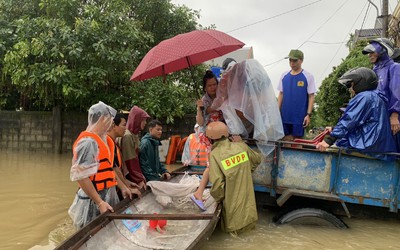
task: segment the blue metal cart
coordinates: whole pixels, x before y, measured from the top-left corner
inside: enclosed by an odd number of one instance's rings
[[[305,197],[320,200],[326,200],[340,202],[347,216],[352,217],[346,205],[350,203],[387,208],[391,212],[397,213],[399,201],[398,196],[400,183],[399,178],[399,161],[384,161],[376,159],[357,153],[352,153],[339,148],[333,148],[326,152],[320,152],[314,149],[313,145],[299,143],[275,142],[275,149],[253,173],[255,191],[267,193],[276,199],[277,205],[282,206],[293,197]]]

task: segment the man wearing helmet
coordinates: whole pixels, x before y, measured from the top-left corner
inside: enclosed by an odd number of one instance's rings
[[[258,219],[252,177],[252,173],[261,161],[261,155],[250,148],[243,142],[231,142],[228,138],[228,127],[223,122],[211,122],[206,129],[206,136],[213,141],[212,149],[209,156],[210,173],[209,176],[212,186],[210,193],[217,202],[222,202],[223,206],[221,224],[222,230],[235,235],[239,233],[254,227]]]
[[[389,112],[391,129],[393,134],[399,133],[400,129],[399,115],[400,109],[400,65],[396,63],[389,57],[393,55],[394,48],[393,44],[389,39],[385,38],[379,38],[375,39],[372,39],[367,46],[363,49],[362,54],[368,54],[370,61],[374,64],[373,71],[377,74],[379,82],[378,85],[378,90],[382,91],[388,100],[388,104],[387,107]]]
[[[335,142],[338,147],[349,148],[355,149],[360,152],[382,159],[388,159],[389,157],[379,153],[395,152],[396,148],[389,124],[389,117],[386,106],[387,99],[382,92],[376,89],[378,82],[376,74],[370,69],[363,67],[349,70],[339,78],[339,82],[348,88],[353,97],[350,101],[343,115],[335,127],[331,131],[330,135],[326,137],[316,146],[320,151],[324,151]]]

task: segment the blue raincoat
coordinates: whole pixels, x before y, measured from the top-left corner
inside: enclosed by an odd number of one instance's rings
[[[351,148],[355,149],[362,153],[367,154],[380,159],[389,159],[387,156],[378,153],[392,152],[396,151],[395,141],[391,131],[387,109],[386,105],[387,99],[381,91],[375,90],[371,91],[364,91],[359,93],[351,99],[343,115],[331,133],[331,136],[337,138],[336,144],[338,147]]]
[[[387,108],[390,116],[393,112],[400,113],[400,64],[394,62],[389,56],[379,43],[374,42],[370,43],[375,47],[376,51],[379,55],[378,60],[374,65],[373,70],[377,74],[379,81],[377,89],[382,91],[388,100]],[[400,152],[400,133],[397,133],[395,138],[397,142],[397,152]]]
[[[378,61],[374,64],[373,71],[378,75],[379,83],[377,89],[382,91],[388,100],[388,107],[389,115],[394,112],[400,113],[400,64],[395,63],[382,48],[378,43],[371,43],[377,50],[377,52],[382,51],[379,56]]]

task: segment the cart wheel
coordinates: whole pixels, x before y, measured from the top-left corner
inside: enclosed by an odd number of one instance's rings
[[[340,219],[334,215],[326,211],[320,209],[308,208],[300,208],[302,209],[297,209],[289,212],[280,217],[276,222],[278,224],[306,225],[330,226],[333,226],[339,228],[348,228],[348,226]]]

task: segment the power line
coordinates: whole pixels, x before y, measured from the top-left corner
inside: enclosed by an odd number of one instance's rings
[[[270,20],[274,18],[279,17],[286,14],[299,10],[314,4],[323,0],[318,0],[308,4],[304,5],[294,9],[284,12],[268,18],[264,19],[261,20],[247,25],[243,26],[237,28],[226,32],[226,33],[230,33],[241,29],[246,28],[250,26],[252,26],[256,24]]]
[[[338,9],[335,10],[335,11],[330,17],[315,30],[310,37],[306,39],[307,40],[303,42],[297,49],[301,48],[304,44],[308,41],[329,21],[333,18],[336,14],[349,0],[348,0],[344,2],[343,3]]]
[[[330,45],[334,45],[341,44],[344,42],[325,42],[311,41],[307,41],[304,43],[310,43],[319,44]]]
[[[301,48],[305,43],[310,42],[309,38],[310,39],[326,24],[329,20],[333,18],[338,11],[350,0],[346,0],[348,1],[343,2],[343,4],[337,8],[333,14],[324,22],[308,37],[301,45],[297,47],[297,49]],[[267,67],[279,62],[285,59],[285,57],[274,62],[263,66],[263,67]]]
[[[351,27],[343,40],[343,42],[345,42],[349,33],[351,33],[351,32],[357,21],[361,15],[363,11],[366,6],[367,3],[366,3],[355,20],[352,26]],[[340,49],[342,46],[342,44],[341,44],[336,51],[334,55],[322,73],[319,78],[321,79],[323,75],[326,71],[338,53]]]
[[[345,42],[326,42],[310,41],[306,41],[306,43],[313,43],[318,44],[329,45],[333,45],[342,44]],[[284,58],[280,59],[276,61],[263,66],[263,67],[267,67],[277,63],[281,61],[286,59],[287,58]]]
[[[278,60],[269,64],[263,65],[263,67],[267,67],[275,64],[281,61],[286,59],[287,58],[282,58]]]
[[[369,9],[371,5],[371,4],[369,1],[368,4],[366,12],[361,26],[360,30],[362,30],[366,20],[367,14],[368,16]]]

